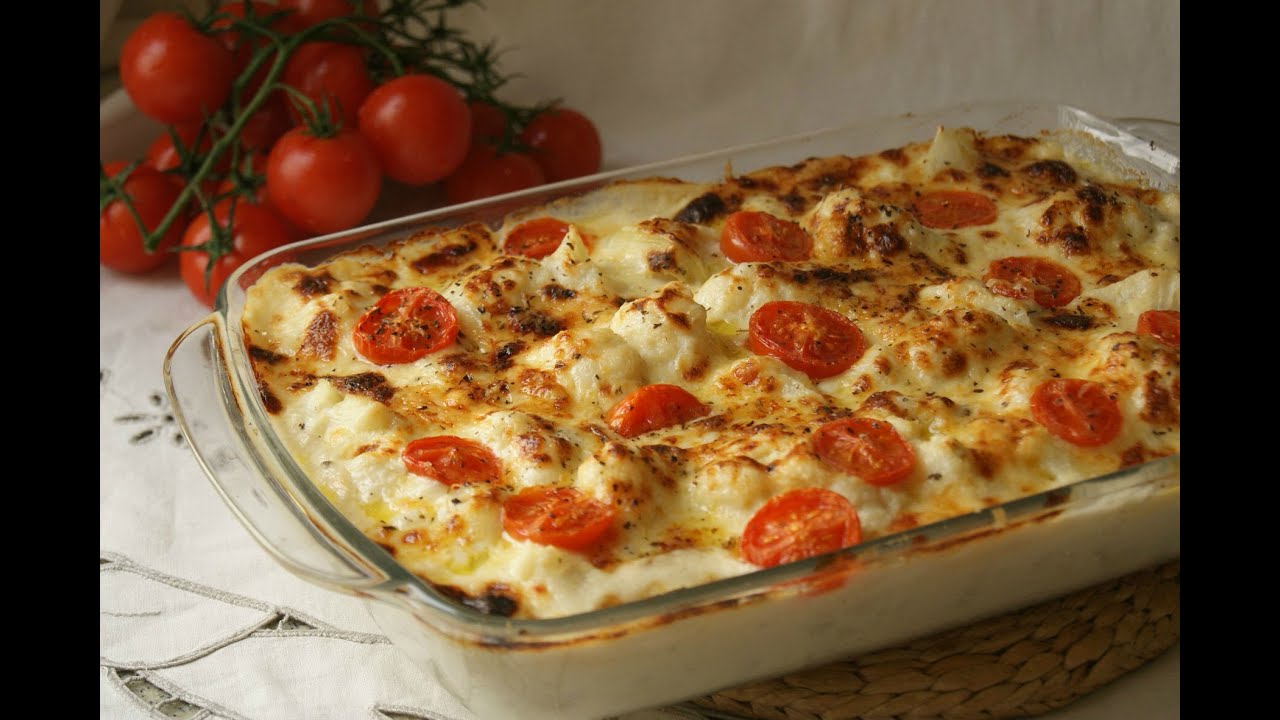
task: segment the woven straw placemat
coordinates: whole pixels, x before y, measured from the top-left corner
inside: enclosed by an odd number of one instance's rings
[[[1180,559],[1170,563],[1109,581],[1041,604],[874,653],[695,699],[693,704],[743,717],[775,720],[930,720],[994,720],[1035,716],[1060,708],[1146,663],[1172,647],[1179,639]]]

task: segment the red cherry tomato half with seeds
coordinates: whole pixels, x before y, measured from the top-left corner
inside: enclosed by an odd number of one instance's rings
[[[994,294],[1017,299],[1031,299],[1039,305],[1048,308],[1065,306],[1077,297],[1082,289],[1079,281],[1071,271],[1057,263],[1037,257],[1008,257],[991,262],[982,279]]]
[[[1137,334],[1150,336],[1162,343],[1174,347],[1180,347],[1180,311],[1162,310],[1150,310],[1144,312],[1140,315],[1136,324],[1136,330]]]
[[[856,476],[869,484],[882,487],[892,485],[905,480],[916,466],[917,460],[913,449],[892,425],[882,420],[858,417],[829,421],[815,432],[812,441],[815,452],[824,463],[842,472]]]
[[[303,230],[318,234],[332,233],[356,226],[366,218],[377,202],[382,187],[382,174],[373,149],[362,135],[354,130],[342,130],[332,137],[317,137],[304,127],[297,127],[287,133],[273,146],[267,161],[267,188],[271,203],[290,223]]]
[[[503,502],[501,517],[504,530],[513,537],[572,551],[588,550],[606,537],[615,524],[617,512],[613,506],[594,499],[573,488],[539,486],[524,489]]]
[[[513,228],[508,232],[503,244],[504,253],[519,255],[535,259],[540,259],[556,251],[571,228],[567,223],[551,217],[542,217],[526,221]]]
[[[269,209],[256,205],[227,198],[216,203],[213,210],[218,226],[229,230],[233,244],[230,252],[213,261],[213,268],[206,277],[206,271],[211,262],[208,252],[184,249],[198,247],[209,241],[213,235],[208,214],[202,212],[195,217],[187,228],[182,243],[184,250],[180,253],[180,266],[181,274],[192,295],[209,307],[213,306],[218,291],[227,278],[244,263],[263,253],[293,241],[292,231]]]
[[[641,387],[631,392],[611,408],[605,415],[606,423],[616,432],[626,438],[632,438],[642,434],[681,424],[706,415],[710,409],[689,392],[678,386],[666,384],[654,384]]]
[[[986,196],[976,193],[964,191],[938,191],[924,195],[915,201],[915,213],[920,223],[927,227],[937,229],[952,229],[989,224],[995,221],[998,215],[997,205]]]
[[[854,323],[842,315],[818,306],[795,301],[773,301],[763,305],[752,314],[749,323],[748,347],[753,353],[776,357],[789,366],[806,374],[814,381],[837,375],[852,366],[865,352],[867,344],[861,332]]]
[[[121,52],[119,68],[122,83],[129,97],[143,114],[165,124],[199,123],[219,109],[229,96],[235,74],[235,62],[231,53],[216,38],[202,34],[180,15],[170,12],[157,12],[145,19],[127,38]]]
[[[111,202],[100,214],[100,263],[117,271],[131,273],[149,272],[163,265],[172,255],[170,251],[182,240],[186,220],[180,217],[172,223],[153,253],[146,252],[142,235],[137,223],[123,201],[118,199]],[[123,191],[131,200],[147,231],[155,230],[172,207],[181,190],[167,176],[148,166],[140,165],[132,170],[123,185]],[[108,163],[104,168],[109,177],[115,177],[128,165],[122,162]]]
[[[456,312],[448,300],[430,288],[414,287],[394,290],[386,294],[358,320],[353,331],[353,343],[358,353],[370,362],[383,365],[408,363],[453,344],[459,331]]]
[[[409,472],[435,480],[449,486],[498,482],[500,478],[500,464],[493,452],[483,445],[475,441],[454,436],[434,436],[415,439],[405,446],[401,456],[402,462]]]
[[[1100,383],[1079,379],[1058,378],[1041,383],[1032,394],[1029,404],[1033,418],[1053,435],[1077,446],[1094,447],[1107,444],[1118,436],[1123,424],[1123,415],[1118,405]]]
[[[407,185],[421,185],[440,180],[457,170],[467,155],[471,134],[471,116],[465,101],[452,85],[434,76],[422,75],[407,75],[393,79],[374,89],[365,99],[358,112],[359,131],[371,142],[385,175]]]
[[[803,488],[788,491],[769,500],[755,513],[742,531],[741,552],[746,561],[761,567],[770,567],[836,551],[860,543],[862,538],[860,522],[853,505],[840,494],[821,488]]]
[[[813,244],[812,239],[798,224],[774,216],[766,212],[750,211],[738,211],[729,216],[723,227],[720,238],[720,248],[726,258],[736,263],[778,261],[802,261],[810,258]]]
[[[554,182],[592,174],[600,170],[602,158],[602,147],[599,133],[593,122],[578,111],[562,107],[541,113],[528,123],[519,137],[520,142],[532,148],[532,156],[541,168],[548,182]]]
[[[526,189],[543,184],[546,180],[540,167],[527,153],[513,152],[497,155],[493,146],[483,142],[473,146],[463,163],[445,182],[446,199],[452,205]]]

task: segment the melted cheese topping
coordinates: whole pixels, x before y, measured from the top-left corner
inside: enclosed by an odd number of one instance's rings
[[[248,291],[243,330],[275,429],[305,471],[348,518],[418,575],[483,610],[530,618],[573,614],[752,571],[739,546],[743,528],[765,501],[791,489],[821,486],[852,502],[867,540],[1179,451],[1179,350],[1134,331],[1142,311],[1179,309],[1179,194],[1154,190],[1067,153],[1057,137],[987,136],[968,129],[941,129],[932,140],[867,156],[818,158],[703,185],[666,180],[626,182],[510,215],[500,228],[429,229],[386,248],[356,250],[311,269],[287,264],[270,270]],[[853,320],[869,348],[847,371],[818,381],[746,346],[751,314],[774,299],[815,303]],[[454,305],[461,328],[456,343],[412,363],[377,366],[356,353],[351,334],[358,318],[391,288],[431,286]],[[569,486],[619,511],[614,532],[590,551],[568,551],[507,535],[500,519],[502,500],[532,486]],[[852,415],[885,420],[909,443],[919,460],[905,481],[881,488],[825,464],[809,438],[821,423]],[[1053,377],[1093,379],[1115,397],[1124,419],[1117,438],[1099,447],[1078,447],[1048,432],[1030,413],[1030,396],[1040,382]],[[813,238],[812,257],[804,262],[729,263],[720,253],[719,234],[730,212],[763,210],[798,224]],[[431,435],[458,435],[488,447],[501,463],[499,482],[451,486],[408,472],[399,456],[410,440]],[[710,408],[706,416],[628,439],[613,432],[603,417],[626,393],[654,382],[679,385]],[[982,277],[990,261],[1012,256],[1044,257],[1070,270],[1081,282],[1081,295],[1060,309],[993,293]],[[965,189],[993,199],[999,212],[991,223],[951,230],[922,226],[916,204],[924,192]],[[504,236],[521,221],[545,215],[570,223],[570,231],[555,253],[538,260],[502,254]]]

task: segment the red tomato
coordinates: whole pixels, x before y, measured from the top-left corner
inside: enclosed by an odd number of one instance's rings
[[[1071,271],[1055,262],[1035,257],[1007,257],[992,262],[982,278],[993,293],[1007,297],[1022,299],[1032,298],[1041,307],[1061,307],[1071,302],[1081,292],[1081,283]]]
[[[523,222],[508,232],[503,244],[503,251],[509,254],[538,259],[551,254],[557,250],[570,228],[567,223],[551,217],[540,217]]]
[[[384,365],[412,362],[430,353],[449,346],[455,341],[458,331],[458,322],[455,310],[443,296],[427,287],[413,287],[394,290],[386,294],[357,321],[352,337],[355,348],[361,356],[373,363]]]
[[[356,46],[334,42],[309,42],[300,46],[287,61],[282,76],[283,83],[292,87],[317,104],[328,108],[331,117],[341,119],[344,128],[353,129],[357,127],[360,106],[373,89],[373,82],[366,63],[364,50]],[[289,106],[291,115],[296,123],[300,123],[303,116],[291,100]]]
[[[206,305],[212,307],[218,290],[229,276],[244,263],[261,254],[287,243],[292,239],[289,231],[270,210],[250,203],[236,202],[229,197],[214,204],[213,211],[218,227],[229,229],[232,237],[232,249],[213,262],[211,272],[209,253],[199,250],[183,250],[180,254],[180,268],[182,277],[193,295]],[[194,218],[186,230],[182,243],[183,248],[193,248],[209,242],[213,236],[208,213],[202,212]]]
[[[814,434],[812,442],[816,453],[823,462],[839,471],[854,475],[871,485],[888,486],[904,480],[916,466],[916,456],[912,448],[888,422],[868,418],[854,417],[831,421],[821,426]]]
[[[749,321],[748,347],[753,353],[776,357],[792,368],[803,372],[813,380],[819,380],[844,372],[862,356],[868,345],[855,324],[842,315],[818,306],[795,301],[773,301],[763,305],[753,313]]]
[[[496,155],[492,145],[483,143],[473,147],[462,164],[445,182],[446,197],[450,205],[521,190],[543,184],[546,180],[539,165],[527,154],[515,152]]]
[[[720,248],[725,257],[733,262],[800,261],[809,259],[812,251],[812,239],[799,225],[764,212],[750,211],[738,211],[727,218],[720,237]]]
[[[148,147],[144,159],[145,164],[161,172],[178,168],[181,163],[181,155],[168,129],[159,134]],[[176,133],[183,150],[189,154],[207,154],[214,142],[210,132],[201,132],[202,128],[201,123],[172,126],[172,130]],[[214,168],[219,172],[225,171],[227,163],[223,161],[222,168]]]
[[[318,234],[330,233],[354,227],[365,219],[376,203],[381,189],[381,172],[375,155],[367,140],[355,130],[343,130],[333,137],[317,137],[304,127],[297,127],[285,134],[273,147],[267,160],[267,186],[271,204],[290,222],[301,229]]]
[[[466,157],[471,136],[470,112],[463,98],[452,85],[436,77],[427,75],[407,75],[393,79],[374,89],[360,106],[358,114],[359,130],[372,144],[385,174],[398,181],[410,185],[421,185],[440,180],[456,171]]]
[[[378,15],[377,0],[362,0],[358,3],[353,0],[280,0],[280,8],[295,11],[287,17],[287,26],[290,31],[295,33],[325,20],[346,16],[353,16],[360,13],[375,19]]]
[[[586,116],[575,110],[561,107],[543,112],[530,121],[519,137],[520,142],[534,149],[532,155],[541,167],[548,183],[596,173],[600,170],[602,158],[602,146],[597,128]]]
[[[217,111],[228,98],[235,75],[234,57],[217,39],[202,34],[180,15],[169,12],[159,12],[151,15],[128,36],[122,49],[119,66],[122,83],[128,95],[142,113],[165,124],[197,123]]]
[[[100,263],[117,271],[132,273],[142,273],[156,269],[171,256],[170,250],[180,242],[184,228],[184,219],[180,217],[171,225],[154,252],[146,252],[142,235],[135,220],[122,200],[113,200],[100,214]],[[124,183],[123,190],[133,204],[147,231],[155,229],[174,204],[181,191],[168,177],[145,165],[140,165],[131,172]],[[116,177],[127,164],[122,162],[106,164],[105,169],[109,177]]]
[[[500,464],[496,456],[487,447],[475,441],[454,436],[433,436],[415,439],[405,446],[400,458],[408,471],[417,475],[428,477],[449,486],[497,482],[500,478]]]
[[[745,561],[764,567],[770,567],[835,551],[861,543],[861,527],[857,512],[849,501],[837,493],[821,488],[801,488],[788,491],[769,500],[757,511],[744,527],[740,547]]]
[[[710,409],[689,392],[675,385],[663,384],[654,384],[641,387],[628,394],[605,414],[605,420],[614,431],[626,438],[632,438],[645,433],[684,423],[707,414]]]
[[[614,525],[617,513],[613,506],[593,499],[573,488],[537,486],[524,489],[503,502],[501,517],[504,530],[513,537],[572,551],[587,550],[604,538]]]
[[[471,115],[471,132],[472,142],[484,139],[494,141],[499,140],[504,136],[507,122],[505,115],[493,104],[482,101],[473,101],[468,104]]]
[[[283,94],[277,91],[270,94],[256,112],[250,116],[241,130],[239,140],[242,149],[252,152],[258,151],[267,153],[281,136],[293,127],[289,106]]]
[[[1123,416],[1116,401],[1109,396],[1104,386],[1096,382],[1079,379],[1060,378],[1043,382],[1034,391],[1029,402],[1033,418],[1052,434],[1075,445],[1089,447],[1105,445],[1119,435],[1123,422]]]
[[[1141,335],[1148,335],[1162,343],[1174,347],[1180,347],[1180,312],[1168,310],[1150,310],[1144,312],[1140,315],[1136,324],[1136,332]]]
[[[965,227],[989,224],[997,218],[998,212],[995,203],[984,195],[965,191],[938,191],[926,194],[918,199],[915,204],[915,213],[920,223],[926,227],[938,229],[956,229]]]

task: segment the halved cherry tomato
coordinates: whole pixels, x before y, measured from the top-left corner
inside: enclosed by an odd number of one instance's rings
[[[371,362],[384,365],[412,362],[430,353],[448,346],[455,341],[458,331],[458,322],[455,310],[445,298],[430,288],[413,287],[394,290],[386,294],[357,321],[352,337],[355,348],[363,357]]]
[[[504,253],[519,255],[535,259],[539,259],[555,252],[569,231],[569,224],[551,217],[540,217],[520,223],[508,233],[503,244]]]
[[[1141,335],[1148,335],[1164,344],[1175,347],[1180,347],[1180,312],[1168,310],[1150,310],[1144,312],[1140,315],[1136,324],[1136,332]]]
[[[626,438],[631,438],[641,434],[684,423],[707,414],[710,409],[689,392],[677,386],[668,384],[654,384],[641,387],[631,392],[611,408],[605,415],[606,422],[616,432]]]
[[[861,417],[852,417],[829,422],[821,426],[814,434],[812,442],[816,453],[823,462],[836,469],[856,476],[869,484],[882,487],[892,485],[906,479],[916,465],[916,456],[913,449],[891,424],[881,420]]]
[[[1109,396],[1104,386],[1096,382],[1079,379],[1060,378],[1043,382],[1034,391],[1029,402],[1033,418],[1052,434],[1075,445],[1089,447],[1105,445],[1119,435],[1123,421],[1123,415],[1116,401]]]
[[[1038,305],[1048,308],[1064,306],[1077,297],[1081,290],[1081,284],[1072,272],[1058,263],[1039,257],[1005,257],[991,262],[982,278],[993,293],[1007,297],[1022,299],[1032,298]]]
[[[513,537],[572,551],[580,551],[588,549],[606,536],[615,524],[617,512],[613,506],[594,499],[573,488],[539,486],[525,489],[503,502],[501,517],[504,530]]]
[[[915,213],[920,223],[926,227],[938,229],[956,229],[965,227],[989,224],[997,218],[998,212],[996,204],[986,196],[977,193],[965,191],[936,191],[920,197],[915,203]]]
[[[531,120],[519,136],[520,141],[531,148],[533,158],[541,168],[548,183],[592,174],[599,171],[602,160],[602,147],[598,130],[592,121],[580,112],[569,108],[561,107],[543,112]]]
[[[741,541],[741,551],[747,562],[764,567],[769,567],[835,551],[861,542],[861,527],[857,512],[849,501],[840,494],[821,488],[802,488],[788,491],[769,500],[756,512],[744,528]]]
[[[763,305],[752,314],[749,323],[748,347],[754,353],[776,357],[789,366],[804,373],[815,381],[843,373],[862,356],[868,346],[865,339],[856,325],[844,316],[816,305],[792,301],[773,301]]]
[[[430,436],[416,439],[407,444],[401,454],[402,461],[408,471],[414,474],[430,478],[449,486],[497,482],[500,478],[500,462],[491,450],[479,442],[455,436]]]
[[[734,262],[800,261],[809,259],[812,251],[812,238],[797,224],[765,212],[753,211],[738,211],[727,218],[720,237],[720,248],[725,257]]]

